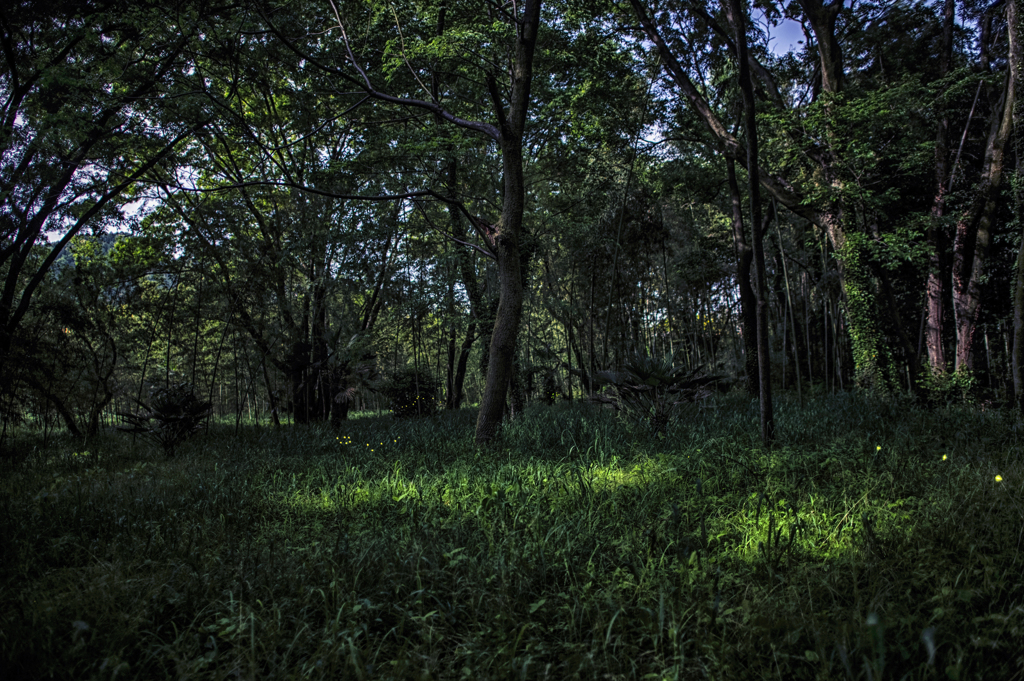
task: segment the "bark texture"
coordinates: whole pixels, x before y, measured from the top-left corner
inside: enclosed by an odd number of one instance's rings
[[[1012,115],[1016,89],[1015,69],[1009,69],[1002,94],[990,117],[990,122],[981,176],[970,207],[957,224],[953,253],[953,306],[956,319],[957,344],[954,370],[970,372],[973,368],[973,344],[981,302],[983,278],[994,217],[998,203],[998,191],[1002,178],[1005,148],[1012,128]]]
[[[476,442],[487,443],[497,435],[504,413],[506,397],[514,368],[516,345],[523,307],[523,290],[519,246],[525,201],[524,171],[522,154],[524,133],[530,98],[534,56],[540,17],[541,0],[527,0],[522,6],[517,28],[517,38],[514,61],[511,67],[511,99],[507,116],[497,96],[493,97],[499,124],[498,145],[502,154],[503,184],[503,202],[501,218],[497,224],[484,229],[497,260],[500,283],[500,298],[489,349],[488,371],[476,429]]]
[[[761,435],[763,444],[770,446],[774,440],[775,432],[771,386],[771,372],[769,348],[768,307],[761,218],[760,183],[758,172],[758,139],[754,91],[748,61],[745,21],[745,9],[741,0],[728,0],[727,13],[734,29],[737,54],[739,83],[743,101],[751,222],[753,259],[755,279],[754,290],[756,298],[757,332],[757,349]]]
[[[1016,143],[1016,174],[1014,190],[1014,199],[1018,228],[1024,228],[1024,144],[1024,89],[1021,85],[1021,72],[1024,60],[1021,42],[1024,37],[1024,19],[1021,15],[1018,0],[1008,0],[1007,7],[1008,35],[1011,77],[1017,85],[1013,102],[1012,117],[1014,136]],[[1016,279],[1014,292],[1012,369],[1015,400],[1019,409],[1024,413],[1024,242],[1022,242],[1016,265]]]
[[[733,238],[737,261],[737,276],[740,299],[740,314],[745,356],[744,366],[747,392],[751,396],[759,396],[759,377],[757,343],[757,301],[751,282],[751,268],[753,260],[753,251],[746,241],[745,230],[743,221],[741,196],[735,173],[735,163],[733,159],[727,159],[727,173],[731,198],[732,212]]]
[[[936,132],[935,157],[935,192],[931,213],[933,219],[927,233],[929,245],[929,269],[926,281],[925,310],[925,341],[930,369],[933,374],[945,373],[946,364],[943,340],[944,293],[944,257],[947,241],[940,223],[946,212],[946,196],[949,179],[949,132],[950,124],[948,115],[944,107],[940,111]],[[943,33],[940,60],[940,78],[948,75],[952,59],[955,0],[945,0],[943,11]]]

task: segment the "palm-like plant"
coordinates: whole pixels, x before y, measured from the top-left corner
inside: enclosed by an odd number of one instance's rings
[[[177,383],[162,387],[158,387],[150,390],[150,404],[137,400],[143,411],[137,414],[119,413],[128,425],[118,427],[119,431],[141,435],[161,446],[168,457],[173,457],[176,447],[203,428],[205,419],[212,414],[212,404],[196,397],[193,386],[187,383]]]
[[[609,405],[640,422],[646,421],[656,433],[663,433],[667,427],[673,410],[681,404],[692,403],[709,396],[712,392],[710,385],[722,377],[702,375],[701,369],[691,370],[676,365],[671,354],[660,358],[638,352],[624,367],[616,371],[601,371],[594,374],[598,385],[611,387],[611,394],[596,393],[591,397],[593,401]]]
[[[352,337],[346,345],[338,348],[330,354],[324,367],[333,384],[332,394],[333,404],[330,409],[331,421],[332,425],[339,426],[342,420],[347,419],[349,410],[356,402],[356,397],[361,393],[379,391],[382,382],[377,366],[376,357],[367,338],[363,336],[357,335]]]

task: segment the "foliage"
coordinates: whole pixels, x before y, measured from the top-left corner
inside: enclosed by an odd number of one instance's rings
[[[473,412],[467,409],[430,419],[353,418],[341,433],[319,426],[276,430],[217,426],[170,460],[134,451],[130,439],[101,437],[84,449],[65,438],[44,448],[22,435],[22,459],[1,471],[0,676],[10,678],[158,678],[172,668],[179,678],[483,678],[559,678],[869,678],[958,679],[1011,678],[1019,669],[1021,525],[1024,521],[1024,474],[1015,419],[1004,413],[959,407],[928,411],[902,403],[845,395],[819,398],[804,408],[783,398],[778,405],[779,446],[762,450],[748,398],[718,401],[691,422],[669,427],[663,440],[629,428],[606,412],[578,403],[533,410],[506,427],[499,448],[480,451],[472,444]]]
[[[150,400],[149,404],[138,401],[145,411],[135,414],[124,413],[120,414],[129,425],[118,427],[123,432],[141,435],[162,447],[168,458],[173,457],[177,447],[204,428],[206,419],[212,414],[211,403],[199,399],[195,394],[193,386],[183,382],[153,388],[150,392]]]
[[[406,418],[431,415],[438,409],[437,395],[440,386],[437,380],[427,371],[409,366],[400,369],[388,378],[382,391],[389,402],[392,414],[398,418]]]
[[[0,211],[0,276],[4,280],[0,314],[0,374],[9,368],[14,338],[24,322],[38,288],[72,238],[87,229],[96,231],[122,218],[116,209],[145,173],[162,163],[173,166],[178,145],[204,124],[195,86],[184,75],[195,71],[194,49],[199,27],[210,19],[209,8],[188,1],[173,9],[114,1],[79,3],[21,2],[6,8],[0,30],[6,54],[0,76]]]
[[[845,282],[846,314],[850,321],[850,335],[855,368],[855,380],[858,386],[884,394],[893,387],[890,357],[891,351],[879,327],[876,295],[872,289],[873,283],[867,273],[866,237],[860,233],[850,233],[843,245],[841,257],[846,268]]]
[[[970,404],[975,401],[974,393],[978,385],[977,377],[973,372],[961,369],[960,371],[935,372],[928,370],[922,372],[919,382],[925,398],[930,403],[934,405],[948,405],[958,403]]]
[[[596,376],[599,385],[608,386],[614,391],[612,395],[596,394],[591,397],[593,401],[610,405],[638,422],[647,422],[655,433],[664,433],[675,408],[683,404],[696,402],[709,397],[713,392],[707,387],[721,377],[703,375],[701,370],[689,370],[675,363],[675,359],[670,355],[659,358],[644,354],[638,354],[619,371],[599,371]]]

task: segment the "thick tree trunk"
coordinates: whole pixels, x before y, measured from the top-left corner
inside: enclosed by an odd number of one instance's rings
[[[878,295],[868,262],[867,235],[861,232],[847,232],[843,226],[843,212],[837,205],[832,213],[822,218],[830,241],[834,247],[842,288],[842,300],[849,331],[854,364],[854,380],[857,387],[868,390],[886,392],[892,388],[886,369],[891,368],[890,350],[883,335],[879,317]]]
[[[489,349],[488,371],[476,429],[476,441],[481,444],[491,441],[497,435],[504,412],[506,396],[514,367],[517,337],[523,308],[523,284],[519,245],[525,202],[523,159],[523,136],[529,106],[535,48],[540,18],[541,0],[525,0],[517,25],[517,39],[515,59],[512,68],[512,94],[507,118],[500,102],[495,83],[490,83],[499,123],[500,134],[498,142],[502,157],[504,191],[502,213],[499,223],[487,230],[492,251],[497,259],[500,284],[500,298]]]
[[[523,306],[523,286],[521,277],[518,238],[521,227],[525,198],[521,152],[519,140],[503,149],[503,168],[505,175],[505,192],[502,218],[495,227],[492,239],[493,249],[497,258],[500,293],[494,328],[491,333],[485,386],[476,428],[476,442],[488,442],[496,436],[504,414],[506,398],[514,367],[516,342]]]
[[[929,256],[929,271],[926,281],[925,342],[927,349],[929,368],[934,375],[945,373],[946,363],[943,342],[943,332],[944,296],[942,255],[945,249],[945,241],[938,226],[933,225],[928,228]],[[941,217],[941,209],[935,206],[932,215],[937,218]]]
[[[753,251],[746,241],[742,212],[741,196],[735,173],[735,161],[727,157],[727,173],[731,199],[732,211],[733,237],[737,260],[737,277],[740,300],[740,315],[745,357],[745,375],[747,392],[751,397],[759,395],[759,382],[757,344],[757,301],[751,282],[751,267],[753,260]]]
[[[770,446],[774,440],[774,420],[771,387],[771,373],[768,334],[768,306],[761,220],[760,183],[758,168],[758,137],[754,94],[748,61],[745,22],[745,8],[740,0],[729,0],[727,11],[734,30],[737,49],[738,73],[743,102],[747,155],[747,162],[752,233],[751,237],[755,278],[754,289],[757,301],[757,356],[758,362],[761,436],[764,444]]]
[[[521,350],[517,349],[517,359],[514,363],[509,385],[508,402],[508,415],[511,420],[519,417],[524,413],[527,401],[526,386],[524,378],[523,364],[521,354]]]
[[[933,374],[942,374],[946,371],[943,338],[944,288],[944,255],[947,241],[943,232],[941,221],[945,214],[949,177],[949,117],[943,106],[936,132],[935,154],[935,196],[931,210],[932,222],[929,226],[927,236],[930,250],[928,275],[926,280],[925,337],[929,366]],[[940,58],[940,77],[947,76],[951,65],[955,11],[955,0],[945,0],[943,12],[943,28],[942,51]]]
[[[846,208],[841,197],[831,201],[817,211],[815,222],[825,229],[833,246],[837,259],[853,355],[855,383],[862,388],[885,391],[890,389],[892,361],[891,352],[882,333],[877,288],[870,275],[868,244],[868,236],[861,232],[848,230],[844,223]],[[836,21],[843,7],[841,0],[836,0],[826,5],[819,0],[799,0],[817,42],[823,92],[835,94],[842,91],[844,84],[842,52],[835,35]],[[835,172],[836,160],[828,151],[815,154],[822,173],[823,183],[842,194],[842,184]]]
[[[456,408],[455,401],[455,388],[454,384],[456,368],[457,348],[456,350],[457,338],[457,330],[453,318],[452,311],[449,311],[450,318],[449,323],[448,336],[446,346],[446,361],[445,366],[446,370],[445,389],[445,409],[448,410]],[[449,296],[454,297],[453,291],[449,289]]]
[[[982,285],[993,220],[998,201],[998,189],[1001,183],[1005,148],[1012,126],[1012,115],[1016,89],[1015,68],[1008,72],[1002,96],[990,118],[990,127],[980,181],[970,208],[958,223],[954,242],[953,263],[953,303],[956,320],[957,341],[955,363],[955,370],[970,372],[973,368],[973,342],[981,303]]]
[[[1014,94],[1012,119],[1016,144],[1016,183],[1014,189],[1015,210],[1019,223],[1024,220],[1024,86],[1021,86],[1021,71],[1024,64],[1024,51],[1021,46],[1024,35],[1024,19],[1021,15],[1018,0],[1008,0],[1007,11],[1009,54],[1011,77],[1017,85]],[[1018,409],[1024,414],[1024,240],[1018,253],[1014,299],[1014,330],[1012,356],[1012,366],[1014,394]]]
[[[90,408],[86,434],[91,437],[97,435],[100,429],[100,423],[103,411],[110,403],[113,399],[114,393],[105,387],[103,397]]]
[[[821,92],[834,93],[841,91],[844,81],[842,52],[835,33],[836,22],[843,5],[842,0],[834,0],[826,5],[820,0],[798,0],[815,37],[821,71]]]

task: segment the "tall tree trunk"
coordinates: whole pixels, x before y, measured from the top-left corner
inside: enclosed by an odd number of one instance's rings
[[[523,3],[522,16],[518,19],[515,57],[512,66],[512,90],[509,111],[506,117],[493,79],[490,85],[498,116],[500,133],[498,143],[502,156],[504,194],[501,219],[488,229],[491,248],[497,259],[500,282],[500,298],[489,350],[489,366],[476,429],[476,442],[483,443],[491,441],[497,434],[504,413],[505,401],[514,368],[516,343],[523,307],[523,284],[519,245],[525,202],[523,158],[523,137],[530,99],[534,56],[540,19],[541,0],[527,0]]]
[[[312,324],[310,341],[312,346],[312,363],[308,380],[312,383],[312,419],[319,422],[327,421],[330,417],[332,404],[337,389],[328,365],[329,352],[327,334],[326,284],[322,281],[316,281],[313,286],[312,297]],[[324,273],[317,273],[317,278],[327,275]]]
[[[475,322],[471,321],[468,327],[459,352],[457,365],[453,382],[453,390],[452,399],[446,406],[447,409],[459,409],[464,398],[464,386],[469,356],[473,344],[476,338],[477,326]]]
[[[483,299],[475,268],[472,259],[472,252],[467,248],[458,245],[456,257],[462,282],[470,302],[470,318],[464,338],[457,354],[454,353],[454,328],[452,333],[449,362],[451,378],[445,408],[449,410],[459,409],[464,397],[464,386],[470,352],[478,334],[478,326],[483,314]],[[457,239],[466,240],[465,228],[460,211],[455,204],[448,204],[451,232]],[[457,161],[453,158],[448,161],[448,194],[453,199],[457,198]],[[451,368],[454,363],[453,373]]]
[[[1019,228],[1024,227],[1024,86],[1020,86],[1022,65],[1024,61],[1024,51],[1021,46],[1024,35],[1024,20],[1016,0],[1008,0],[1007,9],[1009,56],[1011,77],[1018,85],[1015,91],[1012,120],[1014,129],[1016,164],[1016,173],[1014,191],[1015,210]],[[1014,394],[1018,409],[1024,414],[1024,240],[1018,253],[1014,299],[1014,335],[1012,355],[1012,365]]]
[[[459,256],[460,270],[464,286],[470,301],[470,307],[471,317],[459,352],[458,361],[453,382],[453,398],[446,408],[453,409],[459,408],[464,397],[464,386],[471,349],[478,335],[482,319],[484,303],[475,268],[471,260],[471,254],[465,249]]]
[[[946,368],[943,340],[944,288],[944,255],[947,242],[941,223],[945,213],[949,176],[949,130],[950,124],[948,114],[943,106],[940,114],[936,132],[935,155],[935,196],[931,211],[932,219],[927,232],[929,247],[929,269],[926,282],[925,337],[929,366],[933,374],[943,374]],[[940,77],[945,77],[949,71],[952,59],[955,0],[945,0],[943,11],[943,34],[940,58]]]
[[[758,168],[758,136],[756,122],[755,101],[748,60],[745,21],[745,8],[740,0],[729,0],[727,11],[734,30],[737,49],[738,75],[743,102],[747,155],[747,164],[752,232],[751,236],[755,279],[754,289],[757,301],[757,352],[759,375],[760,420],[762,443],[770,446],[774,440],[774,420],[771,387],[771,373],[768,337],[768,306],[761,220],[760,184]]]
[[[751,282],[751,267],[753,260],[753,251],[746,241],[742,212],[741,196],[735,173],[735,160],[727,157],[727,173],[731,199],[732,211],[733,239],[737,262],[737,274],[740,302],[740,315],[745,357],[744,363],[747,393],[752,397],[759,395],[759,378],[757,346],[757,301]]]
[[[311,345],[304,340],[293,342],[286,362],[291,391],[291,404],[294,422],[298,424],[308,423],[310,419],[310,379],[309,372]]]
[[[1002,95],[990,117],[990,126],[980,180],[970,207],[957,224],[953,255],[953,285],[952,290],[957,336],[955,370],[970,372],[973,368],[973,342],[981,303],[982,285],[988,247],[990,243],[992,224],[998,201],[998,189],[1001,183],[1005,146],[1011,132],[1016,89],[1016,69],[1009,69]]]
[[[449,326],[445,352],[446,352],[446,358],[445,367],[446,371],[445,388],[445,409],[457,409],[455,397],[455,378],[457,358],[457,329],[453,317],[452,311],[450,311],[448,324]],[[449,293],[450,298],[454,296],[454,292],[450,288]]]
[[[581,379],[581,384],[585,395],[590,395],[593,391],[592,377],[588,367],[593,364],[586,362],[581,350],[579,339],[579,334],[576,334],[572,343],[572,350],[576,357],[578,367],[577,371]]]
[[[512,375],[510,379],[508,395],[508,414],[509,418],[514,419],[522,416],[525,410],[527,399],[522,357],[522,351],[517,347],[516,355],[517,359],[513,366]]]
[[[502,218],[494,227],[493,248],[498,261],[499,299],[495,322],[490,339],[485,386],[476,428],[476,441],[483,443],[488,442],[496,436],[504,414],[506,398],[514,367],[516,343],[523,306],[523,287],[520,270],[518,238],[523,214],[525,197],[523,179],[521,146],[509,144],[503,151],[503,168],[505,175],[505,193]]]
[[[891,368],[890,350],[882,333],[879,315],[876,286],[871,276],[867,235],[859,231],[849,232],[842,225],[843,211],[837,206],[825,222],[829,240],[834,247],[842,288],[842,301],[849,331],[854,365],[854,382],[860,388],[884,392],[888,391],[891,387],[886,369]]]
[[[267,359],[264,355],[261,362],[262,371],[272,419],[275,427],[279,428],[281,426],[277,396],[271,384],[269,373],[267,369]]]
[[[379,301],[381,292],[387,279],[387,272],[389,264],[389,258],[392,242],[392,235],[388,234],[381,259],[381,267],[375,282],[373,290],[370,299],[364,307],[361,325],[361,332],[366,333],[372,330],[373,324],[376,318],[376,313],[379,306]]]

